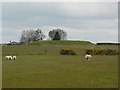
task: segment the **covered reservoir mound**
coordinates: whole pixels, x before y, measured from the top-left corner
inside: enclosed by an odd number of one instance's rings
[[[66,40],[61,40],[59,41],[55,40],[53,41],[47,40],[45,41],[37,41],[29,42],[28,45],[40,45],[45,44],[49,44],[53,45],[51,44],[56,45],[74,45],[72,44],[77,45],[92,45],[94,44],[89,41],[80,41]],[[25,44],[25,43],[24,42],[24,44]]]
[[[91,48],[93,46],[94,46],[96,45],[88,41],[72,41],[68,40],[54,41],[56,40],[52,41],[50,40],[46,40],[44,41],[33,41],[28,43],[24,43],[19,45],[6,45],[8,46],[4,45],[2,46],[3,50],[3,53],[1,54],[6,55],[10,55],[8,54],[15,55],[42,55],[46,54],[49,55],[47,54],[54,55],[60,55],[60,50],[66,48],[72,48],[77,55],[84,55],[85,51],[84,51],[87,47],[88,49]]]
[[[15,55],[45,55],[43,54],[47,55],[45,54],[50,55],[60,55],[60,50],[62,49],[69,48],[73,50],[78,56],[80,55],[84,56],[82,55],[85,55],[86,51],[87,50],[95,48],[107,49],[111,49],[114,50],[119,51],[118,49],[118,45],[97,45],[92,43],[88,41],[73,41],[68,40],[54,41],[47,40],[45,41],[35,41],[27,43],[25,43],[18,45],[2,45],[2,50],[3,48],[2,55],[10,55],[8,54]]]

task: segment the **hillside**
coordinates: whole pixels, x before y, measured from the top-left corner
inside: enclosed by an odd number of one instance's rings
[[[34,41],[29,43],[29,45],[37,45],[46,44],[59,45],[74,45],[72,44],[79,45],[92,45],[94,44],[89,41],[77,41],[69,40],[55,41],[45,40],[47,41]]]
[[[88,41],[52,41],[48,40],[50,41],[37,41],[31,42],[27,44],[25,43],[21,45],[6,45],[8,46],[4,45],[2,47],[2,55],[10,55],[8,54],[17,55],[40,55],[47,54],[54,55],[58,55],[60,54],[60,50],[62,49],[66,49],[67,48],[72,49],[79,55],[84,55],[86,50],[87,49],[96,48],[109,49],[113,49],[118,50],[118,46],[114,45],[97,45],[92,43]],[[45,53],[46,52],[48,53]]]

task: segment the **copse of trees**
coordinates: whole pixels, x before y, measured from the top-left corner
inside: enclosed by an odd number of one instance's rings
[[[45,37],[44,33],[39,29],[35,30],[23,30],[21,34],[20,42],[25,42],[36,41],[43,40]]]
[[[43,34],[42,30],[38,29],[36,30],[30,29],[32,30],[23,30],[21,34],[20,42],[25,42],[36,41],[43,40],[45,37],[44,32]],[[54,29],[51,31],[49,31],[48,35],[51,40],[66,40],[67,38],[66,39],[67,35],[67,34],[64,30],[60,29]]]
[[[67,38],[66,39],[67,35],[67,34],[64,30],[60,29],[54,29],[51,31],[49,31],[48,35],[51,40],[66,40]]]
[[[61,37],[58,31],[57,31],[55,35],[54,36],[53,40],[61,40]]]

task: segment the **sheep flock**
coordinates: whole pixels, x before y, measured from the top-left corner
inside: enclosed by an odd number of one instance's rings
[[[5,56],[5,59],[8,60],[16,60],[18,58],[14,55],[15,56],[8,55],[10,56]],[[92,56],[90,54],[86,54],[85,57],[85,59],[90,60],[91,60]]]
[[[16,56],[14,55],[15,56],[8,55],[10,56],[5,56],[5,59],[8,60],[16,60]]]

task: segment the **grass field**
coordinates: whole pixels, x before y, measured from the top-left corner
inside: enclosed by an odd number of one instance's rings
[[[117,49],[117,47],[115,46],[96,46],[91,44],[87,45],[73,44],[68,45],[64,44],[58,45],[60,44],[51,44],[53,45],[47,44],[31,44],[29,45],[23,45],[7,46],[3,46],[3,58],[2,62],[3,64],[3,68],[2,87],[5,88],[55,88],[117,88],[118,86],[118,57],[116,56],[108,56],[102,55],[104,56],[96,55],[98,56],[93,56],[91,61],[89,61],[85,60],[84,56],[85,52],[85,49],[94,47],[111,48]],[[74,56],[66,55],[60,55],[59,52],[61,48],[71,48],[75,51],[76,51],[78,55]],[[16,61],[8,61],[4,59],[4,55],[14,54],[18,57]],[[46,54],[45,55],[44,50],[48,50]]]

